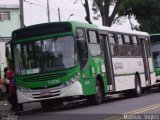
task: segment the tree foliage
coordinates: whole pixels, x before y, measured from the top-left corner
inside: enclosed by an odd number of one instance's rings
[[[123,4],[122,2],[120,9],[119,10],[119,16],[127,16],[125,15],[131,16],[133,15],[139,23],[140,24],[139,29],[143,31],[148,31],[146,32],[152,33],[159,32],[160,30],[160,11],[159,13],[160,9],[160,0],[123,0]]]
[[[107,26],[111,26],[114,19],[119,9],[120,5],[123,0],[91,0],[93,2],[92,6],[92,10],[93,10],[95,15],[94,18],[95,19],[99,19],[99,17],[102,17],[102,25]],[[81,2],[84,7],[86,12],[86,16],[85,18],[88,23],[92,23],[91,20],[90,11],[88,2],[89,0],[84,0],[84,4],[82,1],[83,0],[75,0],[75,3],[79,1],[81,1]],[[113,10],[111,13],[110,9],[110,6],[112,6]]]

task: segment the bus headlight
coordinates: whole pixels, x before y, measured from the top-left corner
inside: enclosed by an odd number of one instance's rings
[[[17,89],[23,92],[28,92],[32,89],[25,88],[21,86],[17,86]]]
[[[70,86],[72,84],[76,82],[79,78],[80,74],[78,73],[74,75],[70,80],[63,84],[61,85],[64,87]]]

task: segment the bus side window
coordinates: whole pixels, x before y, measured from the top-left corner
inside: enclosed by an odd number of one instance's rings
[[[77,37],[76,35],[77,41],[77,46],[79,58],[81,71],[82,70],[85,68],[85,67],[87,63],[88,59],[88,48],[86,38],[86,34],[84,29],[77,29],[76,33]]]
[[[147,50],[148,57],[151,57],[151,50],[150,47],[151,49],[150,44],[149,39],[150,38],[146,37],[146,42],[145,42]]]
[[[102,51],[100,45],[100,44],[97,33],[98,32],[89,30],[88,32],[89,38],[89,47],[91,55],[92,56],[101,56],[102,55]]]
[[[99,43],[99,42],[96,31],[88,31],[89,39],[89,43]]]
[[[138,46],[139,45],[138,40],[136,36],[132,36],[133,44],[133,45]]]
[[[111,49],[112,56],[118,56],[118,48],[117,43],[115,38],[115,34],[111,33],[109,33],[109,41]]]
[[[112,45],[116,44],[115,34],[110,33],[109,36],[109,41],[111,45]]]
[[[137,36],[132,36],[133,46],[133,50],[134,56],[138,56],[136,57],[142,56],[140,44]]]
[[[124,55],[128,56],[132,56],[133,55],[133,51],[132,48],[133,50],[131,43],[131,37],[128,35],[124,35],[124,38],[126,50],[126,54]]]
[[[83,29],[77,29],[76,32],[76,36],[77,40],[85,40],[86,39],[85,30]]]
[[[126,52],[124,44],[123,35],[121,34],[117,34],[118,47],[119,55],[121,56],[125,56],[125,50]]]
[[[131,45],[131,43],[130,36],[128,35],[124,35],[125,45]]]

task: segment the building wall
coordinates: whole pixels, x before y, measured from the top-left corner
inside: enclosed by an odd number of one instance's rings
[[[11,37],[12,31],[16,29],[20,28],[19,12],[19,9],[17,8],[0,8],[0,11],[10,11],[10,20],[8,20],[0,21],[0,37]]]
[[[5,55],[5,42],[0,42],[0,59],[1,57],[0,62],[0,78],[4,78],[4,72],[3,72],[5,67],[7,66],[7,61]]]

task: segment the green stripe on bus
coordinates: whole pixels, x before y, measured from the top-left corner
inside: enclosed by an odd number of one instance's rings
[[[125,74],[114,74],[115,77],[122,76],[128,76],[135,75],[135,73],[127,73]],[[141,74],[145,74],[143,71],[142,73],[138,73]],[[153,72],[150,72],[150,74],[153,74]]]

